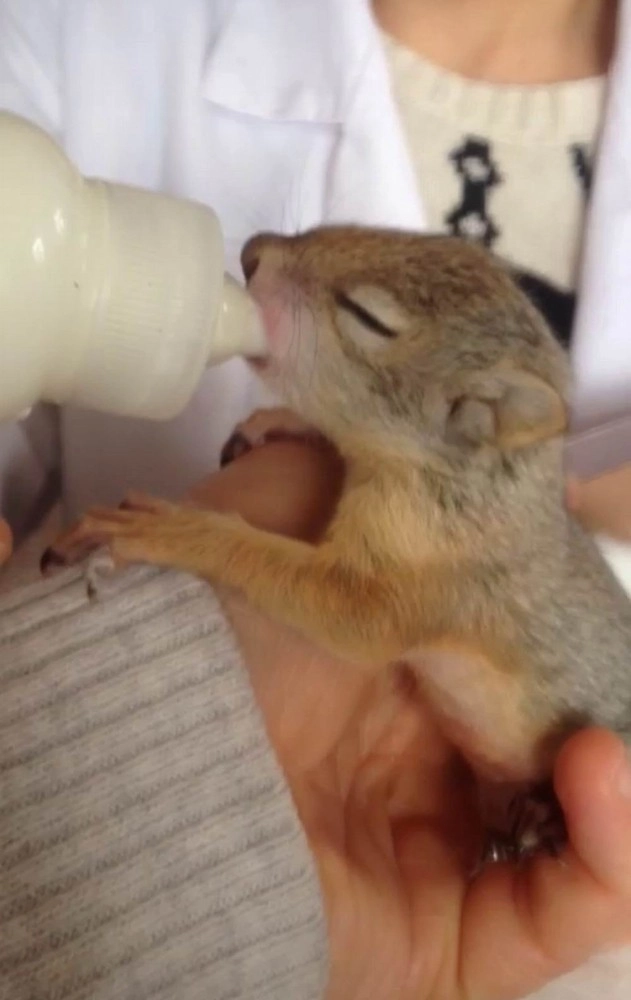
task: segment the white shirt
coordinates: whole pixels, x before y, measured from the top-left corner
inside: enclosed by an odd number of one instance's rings
[[[61,0],[0,0],[0,105],[31,118],[54,134],[82,172],[208,202],[218,212],[226,238],[228,266],[238,274],[238,248],[255,230],[295,231],[325,221],[423,228],[425,215],[391,88],[381,39],[366,0]],[[168,424],[134,422],[91,413],[64,411],[59,434],[66,513],[71,517],[93,501],[116,502],[130,486],[175,496],[215,466],[220,448],[235,422],[261,401],[261,389],[244,364],[237,359],[208,373],[186,412]],[[631,154],[631,0],[622,0],[618,50],[592,204],[581,307],[575,332],[575,358],[579,381],[576,402],[588,423],[604,401],[617,413],[631,397],[631,361],[627,333],[631,328],[631,178],[627,168]],[[48,471],[55,465],[50,427],[37,415],[31,426],[4,428],[1,433],[2,506],[20,520],[30,513]],[[617,438],[618,458],[622,444],[631,451],[631,434]],[[600,444],[587,457],[603,458]]]

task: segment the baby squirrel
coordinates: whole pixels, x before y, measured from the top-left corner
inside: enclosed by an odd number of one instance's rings
[[[564,509],[563,434],[566,427],[569,378],[567,358],[538,311],[518,287],[508,268],[486,251],[456,238],[333,226],[290,237],[261,234],[246,243],[241,260],[250,291],[259,304],[269,340],[269,359],[254,363],[261,377],[303,421],[334,443],[346,463],[345,485],[336,513],[323,539],[315,546],[257,530],[236,517],[139,497],[118,511],[94,510],[59,540],[44,561],[64,562],[105,541],[116,559],[174,567],[241,591],[249,602],[331,652],[377,670],[404,662],[414,671],[421,694],[483,784],[545,787],[558,746],[571,732],[591,722],[609,727],[631,742],[631,604],[591,540]],[[534,835],[522,815],[506,833],[505,855],[528,850]],[[496,839],[490,857],[503,856]]]

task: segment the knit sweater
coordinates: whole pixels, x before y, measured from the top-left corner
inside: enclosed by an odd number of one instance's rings
[[[520,269],[542,280],[534,290],[553,327],[564,344],[569,341],[594,152],[604,108],[606,79],[600,77],[542,86],[499,85],[470,80],[435,66],[385,34],[384,41],[394,94],[418,180],[430,228],[481,243]]]

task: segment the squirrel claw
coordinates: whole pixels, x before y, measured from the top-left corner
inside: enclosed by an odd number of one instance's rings
[[[39,565],[42,576],[50,576],[55,572],[67,566],[67,561],[65,557],[54,548],[54,546],[49,546],[42,554]]]
[[[245,421],[238,424],[221,451],[220,464],[222,468],[256,448],[270,442],[290,440],[317,443],[322,440],[322,435],[300,417],[287,408],[281,407],[255,410]]]
[[[487,865],[501,863],[522,864],[539,854],[558,858],[567,841],[567,833],[562,813],[550,784],[545,784],[514,796],[509,809],[509,827],[504,830],[493,829],[489,830],[478,862],[470,875],[475,878]]]

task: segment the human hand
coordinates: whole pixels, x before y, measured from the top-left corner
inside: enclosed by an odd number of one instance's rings
[[[631,541],[631,463],[611,472],[588,480],[571,479],[568,485],[567,497],[569,508],[586,529],[593,533],[600,533],[621,541]]]
[[[0,518],[0,568],[7,562],[11,555],[12,551],[12,534],[9,526],[7,522]]]
[[[557,761],[555,783],[569,831],[569,847],[560,859],[539,857],[519,870],[505,865],[489,868],[473,882],[467,877],[482,842],[471,780],[421,703],[411,678],[398,673],[369,679],[360,667],[334,660],[232,597],[225,603],[240,641],[271,741],[283,768],[318,867],[329,924],[330,972],[328,1000],[507,1000],[523,996],[631,934],[631,775],[625,775],[626,793],[616,791],[626,759],[618,741],[602,731],[580,733],[567,743]],[[257,526],[315,540],[332,512],[343,474],[335,454],[286,441],[258,448],[199,486],[193,493],[195,502],[222,510],[236,510]]]

